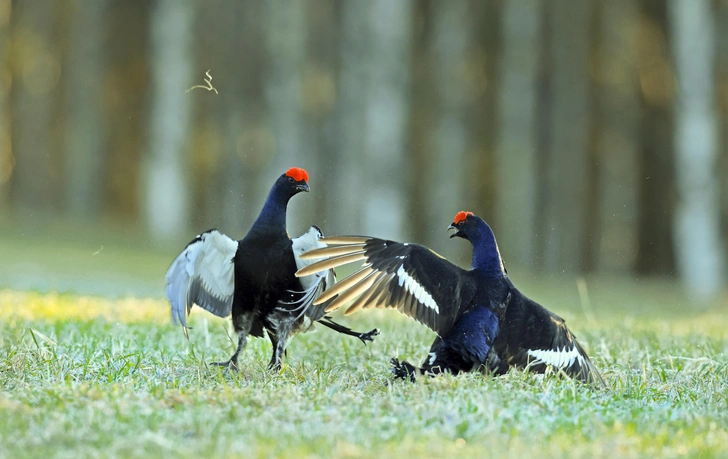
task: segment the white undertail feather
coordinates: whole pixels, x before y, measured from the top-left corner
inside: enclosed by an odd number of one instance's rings
[[[308,311],[307,310],[313,302],[319,291],[319,285],[323,278],[317,277],[319,283],[315,283],[305,290],[301,292],[290,292],[293,293],[304,293],[298,300],[291,302],[279,301],[278,304],[289,305],[297,305],[297,307],[290,309],[292,308],[277,307],[278,310],[285,310],[293,312],[300,312],[295,318],[295,321]]]
[[[540,362],[560,368],[568,368],[577,360],[583,368],[586,364],[586,361],[577,348],[573,345],[569,350],[565,345],[562,349],[548,350],[528,350],[527,354]]]
[[[435,352],[430,352],[428,355],[428,363],[429,365],[433,365],[437,358],[437,353]]]
[[[312,227],[305,233],[297,238],[292,239],[292,247],[298,271],[322,259],[316,259],[306,258],[302,256],[303,254],[319,248],[324,248],[327,246],[320,241],[320,232],[316,227]],[[300,276],[300,282],[306,291],[313,285],[317,285],[320,280],[328,275],[329,270],[321,270],[306,276]]]
[[[301,292],[290,292],[296,294],[303,294],[300,298],[292,302],[288,302],[280,301],[279,304],[288,305],[297,305],[294,309],[280,307],[277,309],[286,309],[290,311],[300,311],[296,319],[301,318],[313,304],[315,300],[322,290],[321,282],[325,282],[326,288],[335,284],[335,277],[332,270],[328,269],[322,269],[303,276],[299,276],[301,284],[304,290]],[[299,237],[292,239],[292,247],[297,267],[299,271],[321,260],[320,258],[308,258],[302,257],[303,254],[312,250],[326,247],[324,243],[320,242],[321,238],[321,232],[317,228],[312,226],[308,231]]]

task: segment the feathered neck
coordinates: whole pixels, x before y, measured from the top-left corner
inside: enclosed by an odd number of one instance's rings
[[[473,246],[473,252],[471,269],[480,271],[490,277],[498,278],[505,275],[505,269],[493,231],[485,221],[477,217],[477,231],[471,232],[474,234],[467,234]]]
[[[272,187],[260,212],[256,220],[250,230],[250,233],[276,234],[280,233],[287,234],[286,229],[286,213],[288,202],[293,195],[288,188],[284,177],[277,180]]]

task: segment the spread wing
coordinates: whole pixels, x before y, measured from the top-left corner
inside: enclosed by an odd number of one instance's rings
[[[468,273],[424,246],[366,237],[346,236],[320,239],[328,247],[307,252],[302,258],[307,259],[325,258],[298,271],[296,275],[300,277],[325,269],[329,269],[361,260],[361,268],[329,289],[316,299],[314,305],[329,302],[326,311],[331,311],[358,297],[347,311],[347,315],[361,308],[393,308],[425,325],[440,335],[447,332],[452,326],[460,308],[469,305],[476,293],[476,285]]]
[[[560,369],[573,378],[588,382],[598,382],[604,384],[600,374],[562,318],[549,311],[536,302],[527,298],[514,288],[511,292],[513,296],[508,306],[505,321],[498,338],[506,342],[505,355],[507,363],[519,367],[527,367],[536,372],[544,372],[548,366]],[[496,348],[500,347],[496,341]]]
[[[238,245],[238,242],[226,236],[214,228],[195,237],[172,263],[166,274],[166,295],[171,304],[172,318],[186,328],[186,317],[194,303],[219,317],[225,317],[231,314],[234,289],[234,260]]]
[[[279,301],[280,307],[287,310],[298,311],[300,315],[304,315],[313,321],[319,321],[325,314],[326,304],[314,304],[314,300],[336,282],[335,269],[324,269],[299,278],[303,290],[299,292],[290,291],[291,301]],[[308,231],[299,237],[292,239],[292,248],[298,271],[315,263],[316,259],[303,259],[301,255],[312,250],[325,247],[324,243],[320,241],[322,233],[318,227],[312,226]]]

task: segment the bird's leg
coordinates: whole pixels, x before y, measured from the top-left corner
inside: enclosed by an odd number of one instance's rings
[[[502,375],[508,372],[508,364],[500,359],[494,347],[491,347],[487,356],[485,364],[483,367],[484,370],[494,375]]]
[[[349,328],[339,324],[335,322],[328,316],[324,316],[319,322],[323,325],[333,330],[346,335],[358,337],[366,346],[366,341],[373,341],[373,337],[378,336],[380,333],[379,329],[376,328],[364,333],[355,331]]]
[[[289,317],[289,313],[276,313],[269,317],[275,331],[268,333],[273,346],[273,353],[269,364],[268,369],[275,372],[279,372],[282,367],[282,360],[286,350],[286,346],[292,331],[295,324],[295,318]]]
[[[366,345],[367,340],[368,341],[373,341],[373,336],[377,336],[381,333],[380,332],[378,328],[375,328],[365,333],[361,333],[357,335],[356,336]]]
[[[252,328],[253,318],[253,314],[243,314],[234,318],[233,321],[234,328],[238,336],[238,342],[236,350],[229,360],[224,362],[213,362],[212,365],[225,367],[237,371],[238,369],[238,359],[239,355],[246,345],[247,341],[247,336]]]
[[[413,365],[406,361],[400,361],[396,358],[392,358],[390,362],[392,366],[391,370],[395,377],[399,379],[409,379],[410,382],[416,382],[416,374],[421,374],[421,370]]]
[[[269,363],[268,368],[276,371],[280,371],[280,364],[277,358],[277,351],[279,343],[278,337],[276,333],[269,330],[268,333],[269,338],[272,344],[273,354]],[[278,365],[278,368],[275,366]]]
[[[468,362],[458,353],[451,350],[444,341],[438,337],[433,345],[430,352],[421,367],[416,367],[408,362],[404,361],[401,362],[395,358],[391,359],[392,366],[392,371],[396,378],[408,379],[414,383],[417,375],[424,375],[432,377],[436,376],[444,372],[449,372],[455,375],[462,371],[470,371],[473,366],[472,362]]]

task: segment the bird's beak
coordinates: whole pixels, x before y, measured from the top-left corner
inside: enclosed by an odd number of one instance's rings
[[[450,235],[450,238],[459,237],[467,240],[469,238],[462,231],[458,230],[456,225],[453,222],[448,228],[448,230],[454,229],[456,232]]]
[[[452,230],[456,230],[456,232],[450,235],[450,239],[451,238],[458,236],[459,232],[454,224],[450,224],[447,229],[447,231]]]
[[[308,184],[304,182],[305,183],[298,184],[296,187],[297,190],[302,191],[309,192],[310,190],[309,186]]]

